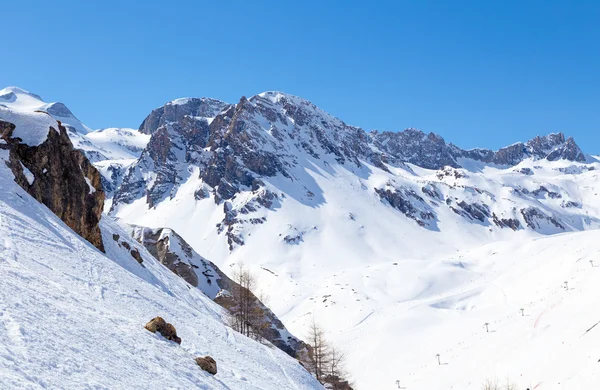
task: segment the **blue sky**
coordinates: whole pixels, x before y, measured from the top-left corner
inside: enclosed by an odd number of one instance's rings
[[[39,94],[47,101],[64,101],[83,122],[94,128],[115,126],[136,128],[152,109],[177,97],[210,96],[230,102],[267,90],[279,90],[306,98],[346,122],[366,129],[401,130],[409,126],[438,133],[459,146],[496,148],[540,134],[561,131],[573,136],[586,152],[600,153],[600,1],[375,1],[149,1],[52,1],[3,1],[0,86],[17,85]]]

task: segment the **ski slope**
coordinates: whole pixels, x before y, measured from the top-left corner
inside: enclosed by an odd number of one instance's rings
[[[181,279],[156,261],[110,218],[104,218],[101,226],[107,251],[105,256],[74,233],[45,207],[38,203],[14,183],[11,171],[0,161],[0,270],[0,389],[85,388],[136,389],[160,388],[184,389],[317,389],[322,388],[296,361],[272,346],[262,345],[236,333],[224,325],[222,309],[199,291],[190,287]],[[161,316],[174,325],[183,341],[181,346],[146,331],[142,326],[155,316]],[[215,377],[205,373],[193,362],[196,356],[211,355],[217,362],[219,371]],[[144,260],[142,266],[113,240],[113,234],[118,234],[141,252]],[[0,160],[6,160],[6,151],[1,151]]]
[[[247,224],[239,229],[246,243],[230,252],[225,237],[214,227],[224,219],[224,209],[210,198],[198,200],[192,194],[203,185],[193,166],[173,195],[149,210],[143,197],[114,213],[128,222],[153,227],[168,226],[183,236],[196,250],[226,272],[239,260],[249,265],[259,277],[260,289],[273,297],[269,305],[291,331],[302,338],[313,316],[323,325],[331,339],[347,353],[348,368],[359,389],[396,389],[396,380],[409,389],[479,389],[485,378],[512,378],[516,384],[544,389],[580,389],[594,382],[591,360],[593,332],[583,342],[575,339],[598,320],[587,307],[594,307],[594,271],[589,262],[598,252],[599,203],[598,164],[527,160],[515,167],[496,167],[472,162],[463,178],[437,177],[438,172],[411,165],[385,172],[365,163],[364,170],[342,166],[324,158],[293,174],[304,186],[301,192],[288,178],[264,178],[268,190],[282,194],[273,209],[259,211],[256,216],[266,218],[260,225]],[[420,191],[422,186],[433,183],[444,198],[465,199],[469,202],[492,200],[491,209],[502,216],[514,208],[540,207],[549,215],[559,216],[567,232],[541,220],[537,229],[501,229],[485,223],[475,223],[439,206],[436,229],[425,229],[375,196],[372,189],[392,180],[397,186]],[[522,195],[523,188],[533,191],[544,185],[562,197]],[[574,362],[567,371],[560,355],[549,361],[540,357],[563,350]],[[560,287],[566,279],[580,286],[565,293]],[[231,204],[243,204],[251,194],[240,193]],[[438,366],[435,355],[440,353],[448,365]],[[527,176],[518,171],[527,167],[535,173]],[[566,201],[577,203],[579,207],[564,207]],[[486,333],[483,324],[489,322],[492,332]],[[554,310],[549,309],[558,301],[565,301]],[[524,307],[526,316],[521,319],[519,309]],[[283,237],[299,237],[288,243]],[[571,300],[585,302],[572,307]]]

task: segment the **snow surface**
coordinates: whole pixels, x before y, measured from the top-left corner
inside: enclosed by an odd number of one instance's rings
[[[32,185],[35,180],[35,177],[31,171],[27,168],[20,162],[18,163],[20,164],[24,175],[29,185]],[[88,179],[86,178],[86,180],[90,180]]]
[[[116,160],[119,159],[137,159],[149,141],[150,135],[143,134],[137,130],[125,128],[108,128],[91,132],[85,135],[85,139],[91,142],[92,146],[91,150],[96,150],[105,155],[106,159]],[[81,149],[86,150],[85,145],[81,145]]]
[[[322,388],[296,361],[274,347],[256,343],[224,326],[222,309],[198,290],[194,289],[155,260],[110,218],[104,217],[101,224],[106,251],[105,256],[74,233],[44,206],[38,203],[14,183],[12,174],[4,162],[0,162],[0,271],[0,389],[80,388],[143,389],[153,388],[188,389],[315,389]],[[181,347],[143,329],[144,324],[158,314],[174,325],[183,341]],[[196,356],[211,355],[217,362],[219,372],[214,377],[201,370],[193,361]],[[142,266],[130,256],[129,251],[113,240],[113,233],[118,235],[140,251],[144,260]],[[7,151],[0,151],[0,160],[7,160]]]

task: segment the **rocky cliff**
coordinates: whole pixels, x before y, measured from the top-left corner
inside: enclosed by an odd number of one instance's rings
[[[8,164],[12,171],[18,184],[37,200],[45,205],[66,223],[73,230],[100,250],[104,250],[99,224],[105,198],[101,183],[101,177],[99,173],[81,151],[74,149],[67,132],[66,128],[57,122],[56,128],[50,127],[45,141],[38,145],[32,146],[23,143],[21,139],[13,136],[15,125],[5,121],[0,121],[0,137],[2,141],[0,148],[9,150],[9,160]]]

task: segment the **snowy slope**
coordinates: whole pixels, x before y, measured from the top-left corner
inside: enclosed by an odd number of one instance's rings
[[[142,247],[131,240],[129,244],[139,250],[143,257],[143,267],[113,240],[113,233],[127,238],[127,233],[107,217],[101,222],[107,254],[102,254],[70,230],[46,208],[38,203],[13,182],[10,170],[0,161],[0,252],[0,369],[0,388],[121,388],[126,389],[171,388],[234,389],[316,389],[320,387],[298,363],[276,348],[258,344],[232,331],[223,324],[221,309],[198,290],[192,289],[182,280],[153,259]],[[148,332],[142,326],[157,314],[174,324],[183,342],[180,346]],[[208,354],[217,360],[219,373],[213,377],[200,369],[192,359]],[[2,152],[1,159],[7,159],[6,152]]]
[[[377,360],[380,375],[376,379],[360,371],[360,381],[376,388],[391,388],[397,379],[407,389],[481,389],[485,379],[497,379],[501,384],[508,378],[520,389],[596,389],[599,381],[597,366],[599,357],[600,329],[594,326],[600,322],[599,303],[600,253],[599,232],[590,231],[512,242],[500,242],[444,258],[429,261],[423,270],[424,275],[436,273],[439,281],[406,300],[393,302],[370,313],[349,332],[339,335],[338,342],[344,342],[360,354],[351,353],[351,367],[371,364],[370,357],[375,353],[389,358]],[[378,267],[370,271],[379,283],[387,283],[387,291],[404,288],[399,280],[399,272],[390,274],[390,268]],[[440,354],[442,365],[437,364],[436,354]]]
[[[251,265],[260,277],[261,288],[277,298],[270,301],[271,307],[294,334],[304,335],[313,313],[348,355],[349,367],[359,388],[391,388],[397,379],[408,379],[415,389],[446,389],[455,384],[457,389],[479,389],[479,379],[453,366],[451,370],[463,373],[461,377],[431,377],[432,372],[419,368],[436,362],[433,355],[465,348],[463,359],[474,359],[481,347],[468,345],[468,337],[479,332],[484,322],[497,323],[505,316],[518,314],[519,307],[546,297],[552,289],[540,295],[523,295],[522,301],[496,306],[498,288],[488,285],[496,276],[495,272],[479,264],[473,250],[487,243],[506,240],[513,249],[537,241],[543,247],[563,230],[541,219],[538,230],[528,229],[518,212],[510,216],[521,219],[521,230],[500,229],[490,223],[476,223],[452,211],[433,206],[438,214],[436,229],[423,228],[378,198],[372,189],[392,179],[402,186],[419,190],[422,185],[434,183],[443,198],[455,198],[486,201],[493,195],[492,210],[506,218],[513,208],[539,207],[549,215],[558,215],[566,231],[597,229],[600,212],[598,200],[598,166],[558,162],[527,161],[515,168],[505,169],[489,167],[467,171],[468,179],[438,178],[436,172],[411,166],[414,175],[398,171],[397,177],[371,167],[372,174],[363,179],[330,161],[328,170],[306,171],[303,183],[313,183],[309,190],[317,195],[312,199],[289,188],[285,179],[264,179],[268,190],[284,194],[274,210],[263,210],[253,218],[266,218],[261,224],[246,224],[239,232],[246,243],[230,252],[226,238],[214,227],[224,219],[224,209],[209,198],[198,200],[192,195],[202,184],[194,169],[173,197],[148,210],[143,199],[137,201],[119,215],[132,222],[153,226],[170,226],[183,235],[194,248],[225,270],[239,260]],[[481,376],[511,376],[516,380],[527,371],[531,381],[548,381],[541,366],[535,374],[523,361],[521,373],[492,353]],[[498,246],[507,252],[497,265],[512,278],[519,276],[519,270],[506,268],[518,258],[532,267],[546,267],[544,272],[554,272],[556,264],[538,257],[535,250],[517,257],[510,249]],[[561,194],[560,198],[549,197],[545,192],[526,195],[513,189],[525,188],[533,191],[543,185]],[[460,265],[462,253],[468,253],[471,264]],[[599,233],[592,230],[585,237],[592,243]],[[531,168],[535,175],[522,175],[520,168]],[[566,253],[574,253],[580,244],[569,245]],[[244,202],[246,194],[242,193],[231,203]],[[528,354],[538,353],[537,344],[531,344]],[[588,326],[589,318],[582,318],[579,327]],[[563,280],[548,282],[558,289]],[[485,306],[485,312],[474,311],[476,306]],[[563,207],[569,200],[579,206]],[[543,235],[550,235],[547,241],[538,240]],[[481,194],[468,188],[484,189]],[[503,359],[511,360],[510,350]],[[536,306],[536,310],[545,310],[545,306]],[[508,341],[498,340],[499,346]]]
[[[137,159],[145,148],[149,140],[150,136],[143,134],[136,130],[125,128],[108,128],[90,132],[80,137],[76,136],[71,138],[76,147],[84,151],[90,160],[94,163],[106,160],[121,160],[128,161]]]

